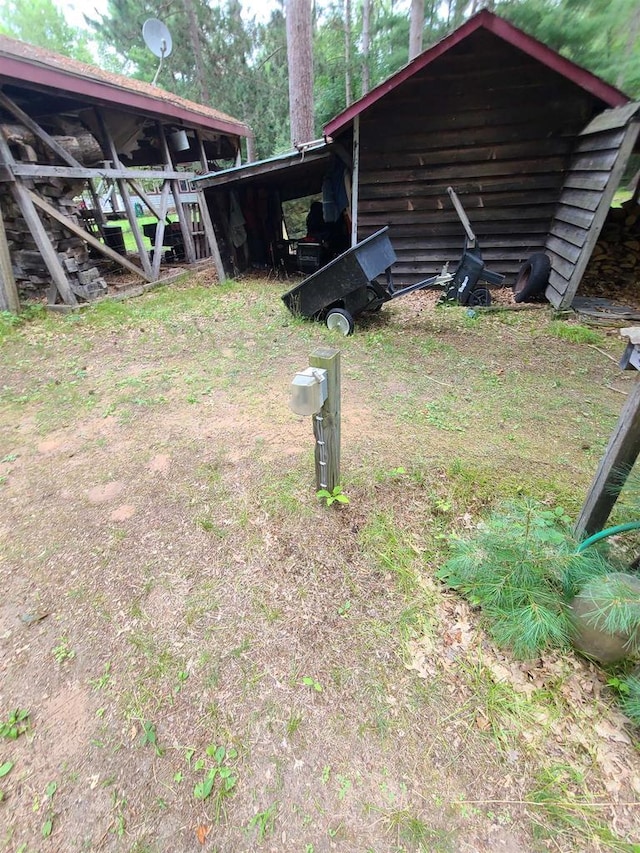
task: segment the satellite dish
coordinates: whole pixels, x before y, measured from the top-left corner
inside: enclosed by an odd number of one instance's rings
[[[172,40],[171,35],[166,25],[161,20],[150,18],[143,23],[142,34],[146,45],[151,51],[156,56],[162,60],[170,55],[172,50]]]

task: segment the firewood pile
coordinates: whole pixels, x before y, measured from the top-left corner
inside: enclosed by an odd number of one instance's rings
[[[11,256],[13,270],[21,299],[34,300],[41,299],[51,285],[51,277],[18,205],[10,195],[4,194],[0,198],[0,210],[4,220],[7,239]],[[71,234],[58,222],[43,215],[42,220],[47,235],[55,249],[66,273],[72,290],[79,299],[88,301],[107,292],[107,286],[94,262],[90,257],[87,245],[79,238]],[[83,182],[70,183],[60,178],[48,178],[34,182],[34,192],[44,197],[65,215],[78,223],[78,202],[76,198],[83,188]]]
[[[640,206],[634,198],[624,202],[620,208],[611,208],[580,285],[580,296],[603,297],[636,308],[640,308]]]
[[[51,277],[17,203],[6,184],[0,184],[0,213],[3,217],[13,270],[21,299],[32,300],[42,298],[51,285]],[[61,224],[45,215],[40,216],[46,233],[56,251],[66,273],[72,290],[79,299],[88,301],[107,292],[107,285],[89,254],[88,245],[81,239],[67,231]],[[83,180],[71,180],[61,177],[39,177],[25,182],[27,186],[54,206],[64,215],[81,225],[80,208],[80,197],[86,185]],[[41,141],[26,129],[19,126],[2,124],[0,129],[18,161],[30,163],[47,163],[54,156]],[[84,163],[93,163],[100,154],[100,148],[94,137],[85,132],[72,136],[55,136],[58,142]]]

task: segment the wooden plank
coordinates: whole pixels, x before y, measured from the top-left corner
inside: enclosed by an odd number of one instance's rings
[[[137,248],[140,261],[146,277],[151,281],[152,268],[144,240],[129,193],[129,188],[126,179],[118,178],[116,181]],[[117,150],[112,135],[101,111],[97,109],[94,110],[103,139],[115,168],[122,168]]]
[[[547,189],[555,191],[554,200],[562,185],[562,175],[521,176],[516,174],[503,177],[485,178],[481,181],[472,178],[467,180],[456,179],[454,188],[463,199],[468,195],[481,193],[484,200],[493,193],[524,193],[530,190]],[[411,198],[415,195],[421,197],[432,192],[433,194],[446,192],[442,184],[433,186],[428,181],[424,183],[408,182],[403,184],[383,185],[369,182],[367,173],[361,175],[360,186],[360,198],[366,200],[381,198]],[[521,203],[526,203],[526,196],[521,194]],[[445,206],[445,196],[442,196],[442,210]],[[485,201],[481,206],[487,206]]]
[[[402,225],[421,225],[436,224],[441,221],[456,221],[456,217],[448,212],[442,212],[442,219],[434,213],[421,211],[375,213],[361,214],[363,225],[382,227],[387,224]],[[510,221],[514,215],[512,209],[486,208],[474,212],[473,217],[474,223],[485,222]],[[535,208],[524,207],[518,211],[517,217],[526,221],[530,219],[542,221],[547,216],[550,223],[554,210],[554,204],[549,204],[544,206],[540,205]]]
[[[563,189],[560,199],[560,204],[571,206],[595,213],[600,203],[601,197],[601,193],[594,191],[590,191],[567,189]]]
[[[556,210],[555,215],[555,219],[561,222],[576,226],[580,229],[588,230],[593,222],[593,212],[583,210],[583,209],[564,204],[560,204]]]
[[[151,278],[154,281],[158,279],[162,256],[164,235],[167,216],[168,203],[170,188],[170,181],[165,181],[162,188],[160,203],[160,212],[156,229],[155,240],[152,263]]]
[[[173,170],[141,169],[122,167],[118,168],[104,167],[91,168],[85,167],[54,166],[17,163],[11,168],[14,175],[29,178],[62,177],[72,179],[120,179],[133,180],[146,179],[163,180],[167,179],[190,180],[197,175],[193,172],[181,172]]]
[[[570,172],[565,182],[565,187],[569,189],[589,190],[596,191],[600,193],[604,190],[608,183],[610,178],[610,172],[595,172],[591,173],[585,172],[577,172],[579,173]]]
[[[20,310],[20,302],[19,295],[12,267],[9,247],[7,242],[3,216],[0,214],[0,311],[6,311],[14,314],[18,314]]]
[[[585,229],[569,225],[558,220],[557,214],[549,233],[555,237],[573,245],[579,248],[583,247],[589,233]]]
[[[546,240],[545,247],[554,252],[554,254],[568,261],[574,265],[580,257],[582,252],[580,248],[562,239],[550,234]]]
[[[195,262],[195,249],[191,233],[180,198],[179,180],[171,180],[171,190],[180,225],[187,262],[191,264]],[[167,169],[171,169],[173,166],[172,156],[166,138],[164,128],[160,122],[156,126],[163,155]]]
[[[552,266],[549,277],[549,284],[556,290],[559,295],[563,294],[566,288],[568,281],[554,266],[555,258],[552,257]]]
[[[218,280],[221,283],[226,280],[226,276],[213,223],[203,189],[197,186],[198,194],[198,199],[202,221],[211,256],[212,257]],[[196,138],[199,148],[201,166],[205,172],[208,170],[208,161],[204,146],[204,142],[200,133],[196,130]]]
[[[0,89],[0,105],[12,114],[39,139],[52,150],[69,166],[82,168],[82,165],[53,138],[28,115],[21,109]]]
[[[404,148],[389,152],[371,151],[362,157],[362,167],[367,170],[386,169],[400,169],[408,167],[442,166],[446,164],[477,163],[488,161],[504,161],[519,160],[523,158],[530,159],[532,152],[532,141],[513,143],[498,142],[490,145],[451,149],[444,151],[440,148],[428,151],[416,146],[417,150],[411,150]],[[536,142],[536,154],[538,158],[559,157],[564,158],[569,152],[569,144],[566,140],[550,139]]]
[[[628,126],[625,138],[619,150],[619,155],[610,175],[609,181],[601,194],[600,200],[595,213],[593,223],[579,259],[576,264],[561,303],[561,307],[569,307],[572,302],[604,223],[628,160],[634,149],[640,130],[640,121],[634,121]]]
[[[578,540],[587,537],[603,529],[617,500],[627,475],[631,470],[640,452],[640,379],[637,379],[625,402],[604,454],[601,460],[576,523],[574,532]]]
[[[121,255],[102,243],[70,219],[62,214],[54,207],[31,191],[26,191],[34,205],[56,220],[71,232],[113,261],[146,280],[151,281],[150,277],[140,268]]]
[[[570,171],[609,172],[615,163],[618,153],[618,148],[600,151],[585,152],[572,158],[569,168]]]
[[[596,117],[585,127],[581,133],[582,137],[611,130],[625,127],[633,117],[637,114],[640,109],[640,103],[634,102],[623,106],[607,110],[603,112]]]
[[[624,139],[625,131],[625,127],[598,135],[580,136],[573,151],[577,154],[586,153],[594,151],[617,150]]]
[[[31,197],[33,194],[18,180],[9,185],[14,198],[20,209],[23,217],[43,259],[53,283],[65,303],[69,305],[77,305],[77,300],[58,257],[52,245],[35,208]],[[12,168],[15,162],[8,144],[2,132],[0,130],[0,163]]]
[[[466,180],[473,179],[480,181],[485,177],[499,176],[548,174],[555,173],[562,176],[566,171],[565,158],[538,158],[513,162],[490,161],[459,164],[449,163],[421,167],[374,170],[367,170],[366,180],[377,185],[420,181],[452,184],[459,179]]]
[[[150,199],[146,194],[138,182],[130,178],[126,178],[127,182],[131,187],[136,195],[139,196],[142,201],[146,206],[150,213],[152,215],[158,220],[166,217],[166,210],[163,217],[161,217]]]

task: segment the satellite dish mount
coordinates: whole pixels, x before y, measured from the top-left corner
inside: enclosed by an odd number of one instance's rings
[[[172,48],[172,40],[171,35],[166,25],[162,21],[152,18],[145,21],[142,29],[142,33],[145,44],[154,55],[160,58],[160,62],[151,85],[155,85],[163,64],[163,60],[171,54]]]

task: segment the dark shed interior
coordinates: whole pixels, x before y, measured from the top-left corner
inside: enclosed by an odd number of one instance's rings
[[[350,158],[342,147],[322,143],[308,150],[286,154],[269,160],[248,164],[200,179],[196,183],[205,189],[205,195],[220,247],[221,256],[227,275],[235,275],[251,268],[273,268],[283,272],[310,272],[347,248],[349,244],[350,226],[348,215],[350,200],[348,195]],[[289,201],[314,197],[319,200],[325,215],[320,212],[321,227],[316,230],[308,222],[307,234],[301,241],[288,233],[283,204]],[[338,184],[340,192],[334,194],[331,189]],[[330,201],[335,195],[340,197],[336,204]]]

